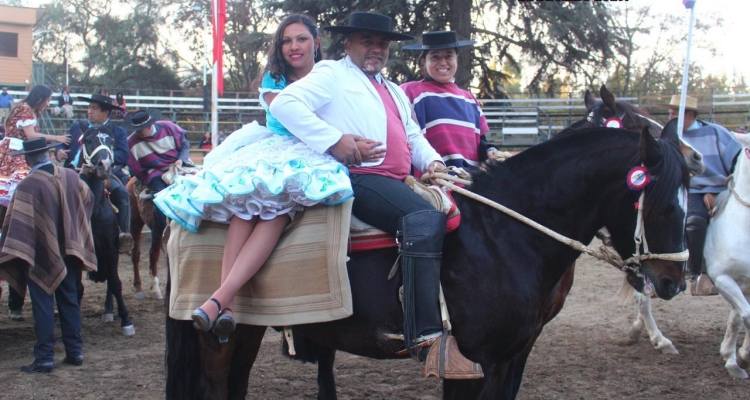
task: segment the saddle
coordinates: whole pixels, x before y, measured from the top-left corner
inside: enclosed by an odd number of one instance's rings
[[[414,190],[421,197],[434,206],[436,210],[443,212],[447,216],[446,229],[447,234],[457,229],[460,224],[460,212],[449,190],[440,187],[436,185],[427,185],[419,181],[412,176],[408,176],[404,182]],[[359,252],[398,246],[395,235],[378,229],[364,222],[352,215],[351,219],[349,249],[349,253]]]

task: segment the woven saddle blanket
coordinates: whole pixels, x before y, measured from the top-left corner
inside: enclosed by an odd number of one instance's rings
[[[283,326],[331,321],[348,317],[353,313],[352,296],[346,267],[348,238],[352,203],[351,199],[337,206],[313,206],[298,214],[286,230],[268,261],[249,282],[245,284],[236,297],[234,311],[237,323],[264,326]],[[190,320],[192,311],[206,301],[220,285],[222,256],[228,225],[203,220],[198,233],[191,233],[172,221],[170,226],[171,232],[167,245],[171,284],[169,315],[173,319]]]

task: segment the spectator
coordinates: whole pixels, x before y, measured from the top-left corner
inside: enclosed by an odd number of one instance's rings
[[[34,360],[30,365],[22,367],[21,371],[28,373],[50,373],[54,364],[55,329],[54,306],[55,300],[58,307],[62,337],[66,355],[62,362],[79,367],[83,362],[81,328],[81,316],[76,277],[81,270],[96,270],[96,261],[90,223],[93,206],[93,194],[75,171],[53,166],[50,160],[49,149],[56,145],[48,145],[44,137],[24,141],[22,150],[12,152],[12,156],[24,156],[27,163],[34,168],[29,176],[18,184],[3,224],[0,242],[0,273],[18,292],[24,292],[27,284],[31,299],[35,333],[37,341],[34,347]],[[24,212],[33,207],[34,213]],[[50,225],[57,229],[47,229]]]
[[[737,133],[743,134],[747,133],[747,129],[746,126],[743,125],[738,128]]]
[[[0,93],[0,123],[4,123],[5,119],[9,116],[11,107],[12,107],[14,100],[13,96],[8,93],[8,87],[2,87],[2,93]]]
[[[115,110],[114,113],[115,118],[122,119],[126,116],[127,112],[126,102],[124,98],[124,96],[122,92],[117,92],[116,95],[115,99],[114,104],[120,108],[119,110]]]
[[[74,117],[73,111],[73,100],[69,92],[69,88],[66,86],[62,91],[58,99],[58,105],[65,114],[66,118],[71,119]]]
[[[212,148],[212,140],[211,133],[207,131],[202,138],[198,146],[201,149],[207,150],[211,150]]]
[[[9,202],[15,187],[13,182],[18,182],[30,169],[23,157],[11,155],[11,151],[20,149],[23,141],[40,137],[50,141],[55,141],[66,144],[70,142],[70,135],[61,136],[42,134],[38,121],[43,112],[47,109],[52,95],[52,90],[45,85],[35,85],[28,94],[11,112],[5,121],[5,137],[0,144],[0,177],[4,184],[0,184],[2,192],[0,196],[0,217]]]
[[[221,145],[226,138],[227,137],[223,130],[219,130],[218,135],[218,141],[217,145]]]

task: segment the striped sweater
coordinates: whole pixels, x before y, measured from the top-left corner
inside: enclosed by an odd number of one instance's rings
[[[440,83],[428,78],[424,80],[405,83],[400,86],[409,98],[421,129],[429,142],[441,156],[446,165],[466,168],[478,167],[481,162],[486,160],[486,152],[489,147],[484,134],[490,130],[476,98],[470,93],[460,88],[453,83]]]
[[[132,174],[145,184],[150,183],[154,178],[158,178],[166,172],[170,166],[182,157],[183,149],[187,147],[189,153],[189,144],[185,136],[185,130],[170,121],[160,121],[155,124],[156,132],[148,138],[141,138],[134,132],[128,138],[128,146],[130,150],[128,165]]]

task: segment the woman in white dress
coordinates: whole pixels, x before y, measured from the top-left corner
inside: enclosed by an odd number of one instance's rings
[[[313,20],[301,14],[293,14],[283,20],[275,33],[260,91],[260,101],[266,110],[267,128],[252,122],[234,133],[208,155],[204,163],[204,171],[198,175],[178,177],[173,185],[159,193],[153,201],[169,217],[189,230],[197,232],[201,219],[230,223],[222,263],[222,284],[204,304],[192,313],[195,328],[204,331],[211,330],[221,338],[234,331],[236,324],[233,318],[232,309],[236,293],[263,265],[276,245],[285,227],[303,207],[321,203],[329,205],[340,203],[353,195],[347,169],[328,154],[320,154],[292,135],[268,112],[268,106],[283,88],[308,74],[315,64],[320,45],[317,28]]]

